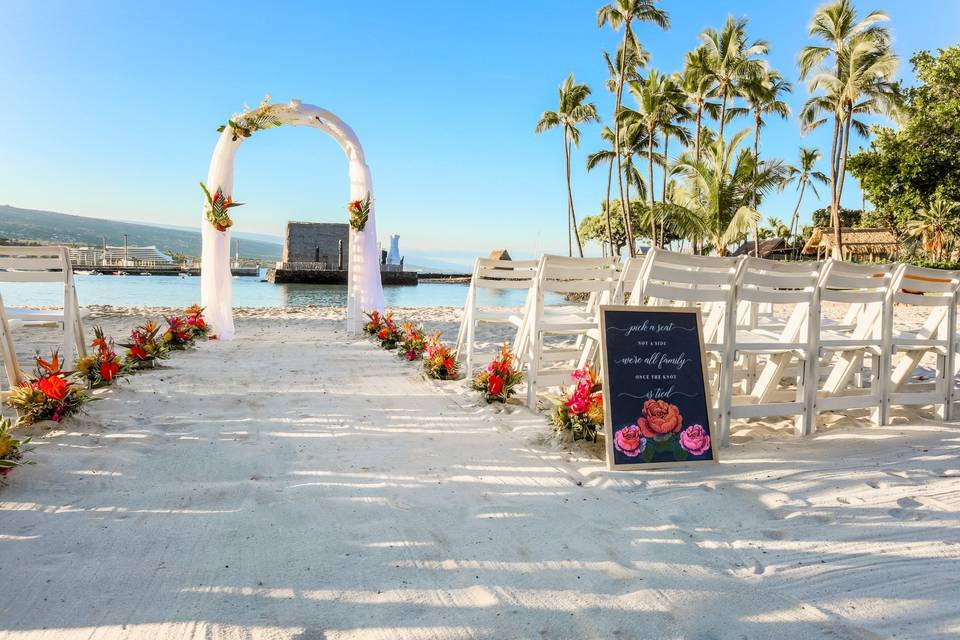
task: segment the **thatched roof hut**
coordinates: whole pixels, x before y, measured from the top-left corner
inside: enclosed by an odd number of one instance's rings
[[[870,260],[895,258],[899,247],[896,236],[892,230],[887,228],[842,228],[843,258],[848,259],[854,256]],[[818,258],[831,256],[834,246],[834,229],[829,227],[825,228],[815,227],[810,238],[806,243],[802,251],[803,255],[814,255]]]
[[[785,253],[784,250],[787,249],[786,240],[778,237],[765,239],[760,241],[759,255],[763,258],[770,258],[775,256],[776,254]],[[745,241],[731,254],[734,256],[746,255],[751,256],[755,255],[755,241]]]
[[[511,261],[512,259],[510,255],[506,249],[499,249],[491,251],[488,259],[494,260],[498,260]]]

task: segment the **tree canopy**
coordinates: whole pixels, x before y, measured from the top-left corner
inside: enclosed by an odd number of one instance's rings
[[[875,219],[891,226],[901,235],[907,231],[908,224],[918,210],[926,208],[937,198],[960,203],[960,123],[960,46],[939,50],[936,55],[923,51],[913,55],[911,62],[919,85],[901,90],[903,102],[899,118],[901,126],[898,131],[888,127],[874,126],[875,137],[869,148],[851,157],[849,165],[867,197],[877,208]]]

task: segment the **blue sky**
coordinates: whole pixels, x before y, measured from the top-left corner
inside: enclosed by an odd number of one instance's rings
[[[245,104],[256,106],[267,92],[278,102],[298,98],[336,112],[358,132],[372,170],[381,238],[400,232],[402,248],[441,258],[447,249],[462,256],[505,246],[517,254],[566,251],[566,201],[561,133],[533,134],[534,125],[543,109],[555,107],[557,86],[570,71],[593,88],[595,102],[606,119],[613,98],[602,86],[607,73],[600,54],[617,46],[618,34],[595,27],[598,2],[571,1],[407,2],[27,2],[0,0],[0,121],[0,204],[128,220],[199,227],[202,195],[196,182],[205,178],[218,126]],[[255,134],[239,151],[234,196],[247,205],[235,211],[236,230],[280,235],[286,220],[341,220],[348,193],[346,163],[336,143],[316,130],[286,128]],[[749,17],[751,37],[765,38],[771,45],[770,63],[796,84],[795,55],[807,41],[806,26],[818,1],[664,0],[674,24],[668,32],[644,25],[638,33],[658,70],[676,71],[705,26],[720,26],[728,14]],[[910,78],[909,57],[913,52],[957,43],[960,3],[955,0],[857,2],[859,10],[886,9],[901,59],[901,77]],[[588,175],[582,169],[585,155],[599,146],[598,127],[588,126],[574,160],[574,192],[578,215],[596,213],[605,189],[605,172]],[[786,122],[773,122],[764,132],[761,154],[794,161],[799,144],[828,148],[829,131],[801,137],[795,116]],[[767,200],[762,213],[787,218],[796,199],[792,190]],[[844,205],[859,206],[857,183],[848,179]],[[807,94],[799,84],[790,99],[796,112]],[[806,216],[816,205],[811,197],[802,209]],[[750,126],[745,118],[732,129]]]

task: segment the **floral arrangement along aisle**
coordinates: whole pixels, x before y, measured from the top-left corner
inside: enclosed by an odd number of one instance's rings
[[[429,378],[441,380],[454,380],[459,378],[458,366],[451,349],[440,341],[440,332],[430,338],[426,347],[426,355],[424,358],[424,371]]]
[[[191,336],[191,340],[210,337],[210,328],[205,319],[202,308],[198,305],[193,305],[184,310],[184,315],[186,319],[186,324]]]
[[[168,348],[158,340],[159,325],[151,320],[131,331],[130,338],[131,342],[120,346],[127,348],[126,359],[133,369],[155,368],[157,360],[165,359],[168,355]]]
[[[3,478],[17,467],[27,464],[34,464],[34,461],[23,460],[23,454],[32,450],[25,448],[31,441],[30,437],[19,439],[14,437],[10,420],[5,418],[0,418],[0,482],[2,482]]]
[[[376,337],[383,349],[391,350],[396,348],[400,339],[400,335],[392,313],[387,313],[383,319],[383,323],[377,332]]]
[[[121,360],[114,350],[114,340],[106,338],[102,328],[98,326],[94,328],[95,338],[91,343],[93,353],[78,360],[77,365],[77,370],[81,377],[86,381],[89,388],[98,388],[111,385],[116,378],[126,375],[129,371],[127,363]]]
[[[179,315],[175,315],[166,318],[167,328],[162,335],[161,339],[163,344],[170,350],[184,350],[194,345],[194,334],[190,326],[185,318]]]
[[[422,358],[427,346],[427,340],[421,327],[417,327],[408,322],[402,325],[402,337],[399,346],[398,352],[400,357],[412,362]]]
[[[516,368],[515,358],[508,345],[504,344],[501,348],[499,355],[492,360],[485,369],[479,372],[473,380],[473,389],[481,393],[488,403],[496,402],[505,403],[515,392],[515,387],[523,380],[524,374]]]
[[[376,336],[383,326],[383,318],[378,311],[375,310],[370,312],[364,312],[368,319],[367,323],[364,325],[363,330],[367,335]]]
[[[647,462],[652,461],[659,451],[669,451],[673,459],[684,460],[708,453],[710,449],[710,437],[702,425],[698,424],[683,426],[683,418],[677,406],[663,400],[650,400],[643,402],[643,415],[638,418],[636,423],[617,430],[614,436],[614,447],[628,457],[638,457]]]
[[[84,403],[92,399],[77,385],[70,380],[71,372],[62,371],[58,352],[54,351],[50,362],[36,356],[36,373],[28,380],[11,389],[8,404],[19,412],[18,425],[29,425],[42,420],[49,420],[56,422],[79,411]]]
[[[570,390],[565,390],[554,407],[551,418],[551,422],[557,432],[563,434],[570,433],[574,440],[585,439],[596,441],[598,431],[603,428],[604,418],[602,387],[593,368],[588,365],[570,374],[575,383]]]

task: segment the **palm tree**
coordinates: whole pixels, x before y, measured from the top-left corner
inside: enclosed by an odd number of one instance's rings
[[[639,58],[643,56],[632,27],[633,22],[649,22],[667,30],[670,25],[669,13],[656,6],[658,0],[615,0],[600,8],[597,13],[598,29],[608,24],[615,30],[619,30],[622,25],[624,33],[619,53],[620,57],[616,82],[614,113],[615,152],[621,203],[628,243],[629,256],[635,257],[635,249],[629,215],[629,206],[625,194],[621,169],[620,143],[621,143],[619,114],[622,103],[622,94],[625,81],[626,61],[629,49],[633,49]]]
[[[588,172],[606,162],[608,166],[608,171],[604,212],[610,251],[610,256],[619,255],[619,251],[614,244],[613,232],[609,214],[611,210],[610,198],[612,183],[612,173],[615,161],[615,157],[614,133],[610,128],[605,126],[602,130],[600,134],[601,139],[610,145],[611,149],[602,149],[588,155],[586,163],[586,168]]]
[[[941,261],[945,250],[955,242],[960,226],[956,214],[958,207],[958,203],[948,201],[939,196],[932,201],[928,207],[917,212],[917,218],[912,220],[908,223],[906,231],[909,236],[918,238],[922,241],[924,250],[928,252],[935,261]]]
[[[754,156],[759,164],[759,152],[761,128],[765,125],[764,115],[775,115],[785,119],[790,116],[790,108],[787,102],[781,99],[781,95],[792,90],[791,84],[783,79],[780,73],[774,70],[766,70],[755,76],[746,80],[738,90],[745,97],[754,117]],[[759,237],[754,246],[755,255],[759,257]],[[753,198],[752,207],[757,208],[756,196]],[[756,236],[759,230],[755,227],[754,231]]]
[[[704,112],[714,118],[718,117],[718,104],[708,100],[712,97],[713,79],[708,70],[707,50],[703,45],[686,54],[684,69],[682,74],[681,85],[687,96],[687,100],[693,108],[695,126],[694,141],[694,159],[700,161],[702,122]]]
[[[683,196],[677,199],[681,206],[699,213],[704,219],[705,235],[719,255],[727,255],[727,246],[744,235],[760,218],[760,214],[750,206],[755,192],[763,194],[782,186],[787,170],[780,160],[757,162],[749,148],[737,149],[750,133],[750,129],[744,129],[734,135],[728,145],[720,138],[705,149],[703,156],[699,162],[689,157],[682,158],[678,166],[686,175],[687,183]]]
[[[800,208],[807,186],[809,186],[815,196],[819,197],[816,187],[816,182],[824,185],[829,183],[828,177],[821,171],[813,170],[822,158],[821,152],[815,148],[805,147],[800,147],[800,161],[797,167],[790,166],[786,169],[788,173],[785,179],[785,185],[795,180],[797,181],[798,199],[791,218],[790,229],[791,237],[795,236]],[[797,256],[794,251],[794,259]]]
[[[671,88],[669,79],[652,68],[644,81],[630,83],[630,92],[637,104],[636,110],[621,106],[620,115],[625,125],[633,131],[639,130],[644,133],[647,141],[648,174],[647,191],[650,212],[654,210],[655,198],[653,185],[654,147],[656,143],[658,130],[669,121],[673,114],[673,104],[669,95]],[[655,245],[658,237],[656,224],[651,216],[651,242]]]
[[[663,169],[662,179],[661,201],[666,205],[667,199],[668,167],[670,163],[669,158],[669,144],[671,137],[678,139],[685,147],[690,146],[691,136],[689,129],[683,125],[694,117],[686,105],[687,101],[687,96],[681,85],[683,79],[679,73],[674,73],[665,79],[664,88],[664,97],[667,109],[664,120],[660,126],[663,136],[663,161],[661,165]]]
[[[585,102],[592,90],[585,84],[575,82],[573,74],[570,74],[559,88],[559,106],[557,111],[545,111],[537,123],[535,130],[538,134],[557,127],[562,127],[564,132],[564,145],[566,165],[566,180],[568,199],[568,252],[572,256],[571,228],[577,244],[580,257],[583,257],[583,250],[578,231],[572,195],[571,174],[571,144],[579,146],[580,132],[576,125],[592,121],[599,121],[595,105]]]
[[[880,23],[889,19],[883,11],[874,11],[858,22],[856,10],[850,0],[836,0],[816,10],[807,32],[813,38],[819,38],[823,44],[805,46],[797,57],[801,80],[814,73],[808,83],[808,91],[812,94],[800,112],[804,133],[816,128],[832,119],[834,124],[830,160],[831,218],[834,229],[834,257],[842,257],[842,235],[839,207],[842,194],[851,127],[864,136],[867,128],[862,122],[854,120],[854,115],[889,112],[895,107],[896,91],[893,79],[899,61],[892,50],[889,32]]]
[[[764,62],[754,56],[768,54],[768,44],[762,40],[757,40],[747,45],[746,22],[745,18],[735,19],[729,15],[720,33],[710,27],[701,33],[707,73],[713,82],[713,92],[721,98],[718,138],[723,141],[728,102],[735,97],[740,83],[761,73],[765,66]]]

